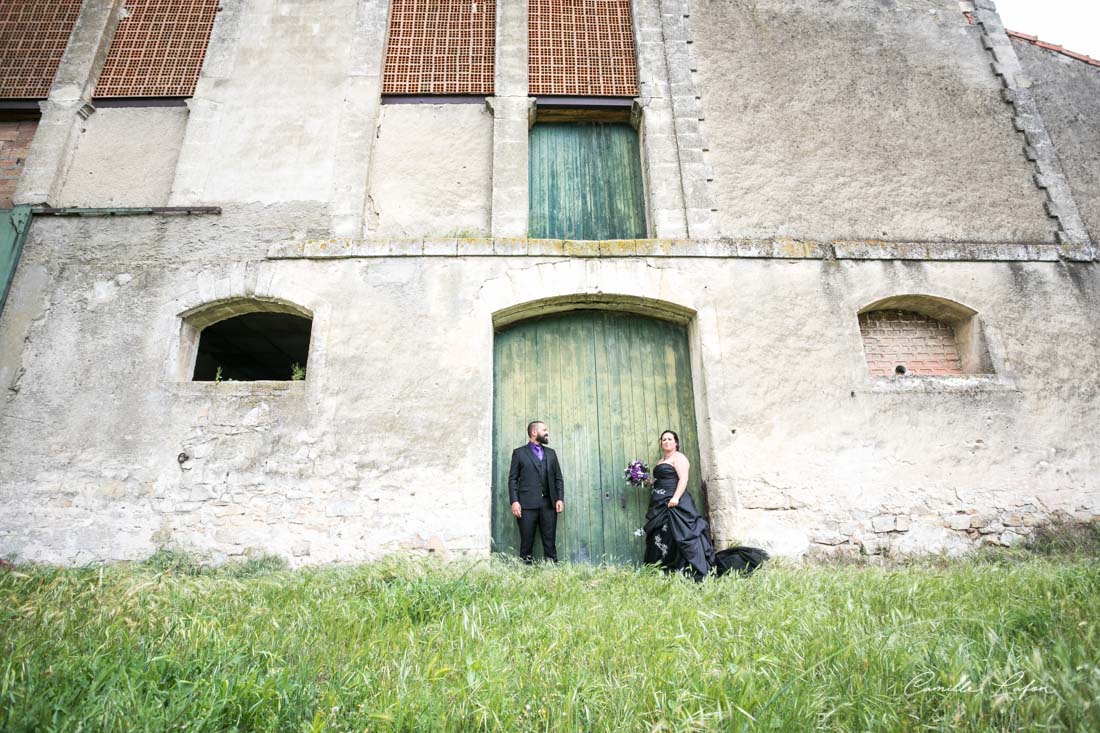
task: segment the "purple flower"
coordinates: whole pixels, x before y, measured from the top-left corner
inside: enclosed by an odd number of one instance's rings
[[[641,486],[646,480],[650,478],[649,467],[643,461],[635,460],[628,464],[624,470],[624,475],[629,484],[636,486]]]

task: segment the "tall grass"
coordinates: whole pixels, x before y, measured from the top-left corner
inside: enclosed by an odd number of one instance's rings
[[[1093,557],[1002,556],[895,567],[794,566],[775,561],[753,576],[695,583],[644,569],[573,566],[524,568],[502,559],[459,565],[400,559],[355,567],[290,571],[269,560],[211,571],[177,556],[161,555],[144,565],[67,570],[25,566],[0,571],[0,729],[7,731],[306,731],[829,730],[924,731],[1100,730],[1100,639],[1095,609],[1100,608],[1100,571]]]

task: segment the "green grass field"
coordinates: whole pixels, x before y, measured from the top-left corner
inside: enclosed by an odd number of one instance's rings
[[[210,570],[173,555],[158,555],[145,564],[84,569],[18,566],[0,571],[0,730],[9,731],[360,731],[505,730],[510,731],[803,730],[882,731],[1100,730],[1100,567],[1094,554],[1043,554],[1020,550],[955,561],[931,559],[888,567],[771,563],[752,577],[715,579],[700,585],[645,569],[574,566],[524,568],[503,560],[447,565],[422,559],[393,560],[364,566],[289,571],[266,559]]]

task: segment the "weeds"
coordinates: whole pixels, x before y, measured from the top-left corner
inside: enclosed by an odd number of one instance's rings
[[[1002,553],[999,564],[979,558],[885,567],[792,565],[779,559],[751,576],[695,583],[646,569],[568,565],[525,568],[508,559],[453,564],[395,559],[360,566],[289,571],[278,558],[259,558],[212,568],[185,554],[162,552],[139,564],[68,570],[20,565],[0,570],[0,730],[512,731],[867,730],[881,731],[1100,730],[1100,636],[1094,610],[1100,602],[1100,568],[1088,557],[1050,557],[1020,549]]]
[[[1100,522],[1080,522],[1065,517],[1038,527],[1025,544],[1025,548],[1032,553],[1045,556],[1061,556],[1070,555],[1100,557]]]

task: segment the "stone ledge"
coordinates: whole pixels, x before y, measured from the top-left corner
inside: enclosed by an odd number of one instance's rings
[[[220,396],[273,396],[305,393],[306,381],[285,381],[267,380],[245,381],[226,380],[221,382],[201,381],[171,382],[168,389],[173,395],[188,396],[205,396],[209,397]]]
[[[1019,391],[1012,380],[996,374],[969,374],[956,376],[925,376],[873,377],[870,383],[855,391],[866,393],[963,393],[1010,392]]]
[[[979,243],[889,242],[869,240],[840,240],[825,242],[790,239],[656,239],[581,241],[517,238],[423,238],[403,239],[381,238],[330,238],[303,240],[271,246],[267,259],[329,259],[419,257],[562,257],[585,258],[682,257],[703,258],[956,261],[1030,261],[1053,262],[1061,260],[1089,262],[1098,260],[1096,251],[1088,245],[1062,245],[1031,243]]]

